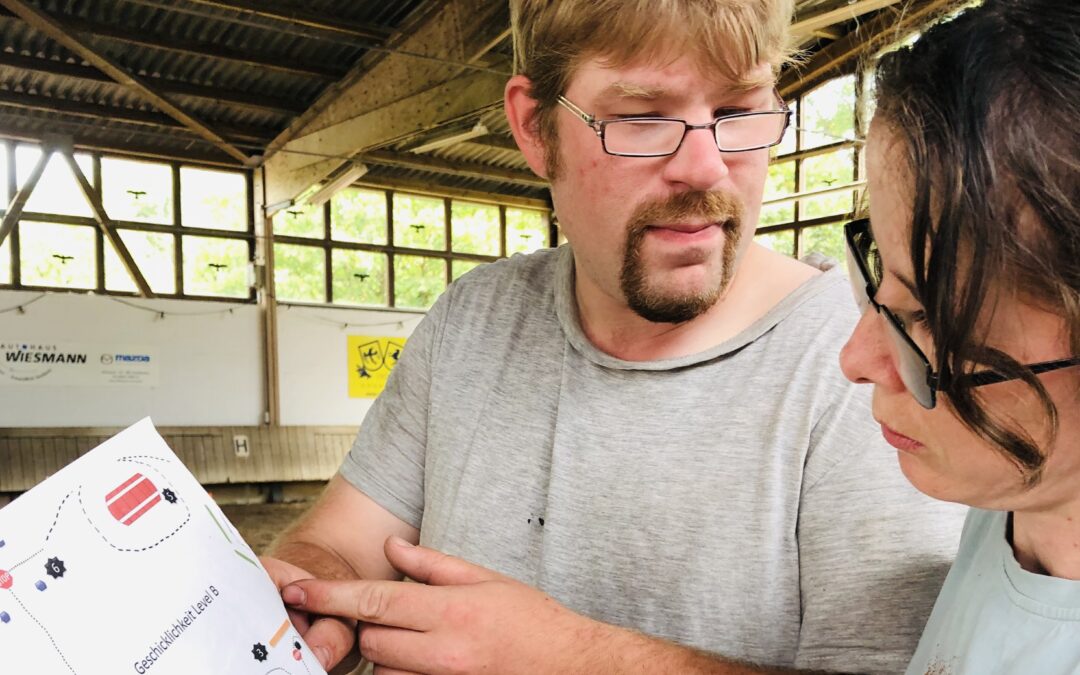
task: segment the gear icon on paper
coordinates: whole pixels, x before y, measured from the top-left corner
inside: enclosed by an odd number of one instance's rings
[[[172,504],[176,503],[178,499],[177,495],[171,489],[167,488],[162,491],[162,497],[168,502]]]
[[[56,557],[54,557],[49,559],[45,565],[46,572],[51,577],[55,579],[62,578],[67,570],[63,561]]]
[[[254,657],[256,661],[263,662],[267,660],[268,656],[268,651],[266,646],[260,643],[256,643],[251,650]]]

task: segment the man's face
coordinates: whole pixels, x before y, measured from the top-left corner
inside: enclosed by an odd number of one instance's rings
[[[689,131],[677,153],[668,157],[644,158],[606,155],[595,132],[569,111],[558,109],[559,172],[551,188],[561,228],[575,251],[579,284],[602,293],[652,322],[688,321],[712,306],[724,293],[756,227],[768,164],[768,150],[721,154],[710,130]],[[685,57],[666,65],[638,64],[617,68],[606,67],[600,59],[588,60],[579,67],[564,96],[601,120],[628,116],[651,115],[681,118],[692,124],[708,123],[718,115],[776,108],[768,65],[760,66],[761,86],[747,90],[703,72],[693,60]]]

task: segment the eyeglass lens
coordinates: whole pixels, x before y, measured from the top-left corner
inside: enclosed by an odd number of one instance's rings
[[[687,129],[686,123],[680,120],[647,119],[637,120],[611,120],[605,124],[604,133],[605,149],[611,153],[633,155],[661,155],[674,153],[680,146]],[[716,123],[714,130],[716,142],[719,148],[726,151],[737,151],[755,149],[770,146],[780,141],[785,128],[786,112],[774,111],[722,119]]]
[[[930,367],[901,328],[897,319],[887,307],[877,305],[868,294],[868,287],[875,292],[881,277],[881,262],[871,237],[867,231],[853,235],[855,252],[850,241],[846,251],[848,273],[857,305],[863,314],[871,305],[885,320],[891,340],[895,347],[898,361],[897,370],[906,388],[924,408],[933,408],[935,403],[935,393],[928,381]],[[859,266],[854,255],[858,255],[863,264]],[[875,278],[867,278],[868,274]]]

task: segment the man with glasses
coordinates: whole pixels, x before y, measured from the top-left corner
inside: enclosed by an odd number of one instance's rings
[[[785,53],[791,0],[558,0],[512,0],[518,74],[507,83],[505,101],[510,128],[532,169],[550,181],[555,214],[570,245],[481,267],[451,285],[414,334],[383,395],[366,418],[353,449],[317,507],[281,543],[267,565],[294,609],[361,620],[361,651],[390,672],[757,672],[748,664],[863,672],[900,671],[906,665],[956,544],[961,514],[919,495],[903,479],[872,421],[867,401],[838,371],[837,354],[857,317],[840,270],[823,273],[753,243],[772,145],[780,142],[791,116],[772,84]],[[320,618],[305,635],[335,661],[351,643],[351,626]],[[370,581],[295,583],[309,574],[323,578],[395,580],[405,574],[428,585]],[[388,538],[396,536],[477,563],[481,568]]]

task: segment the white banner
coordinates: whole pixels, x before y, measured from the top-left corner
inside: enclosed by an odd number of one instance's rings
[[[0,339],[0,386],[46,385],[51,386],[77,386],[130,385],[152,387],[157,386],[159,377],[158,358],[154,349],[142,346],[106,344],[68,343],[45,341],[24,341]]]

